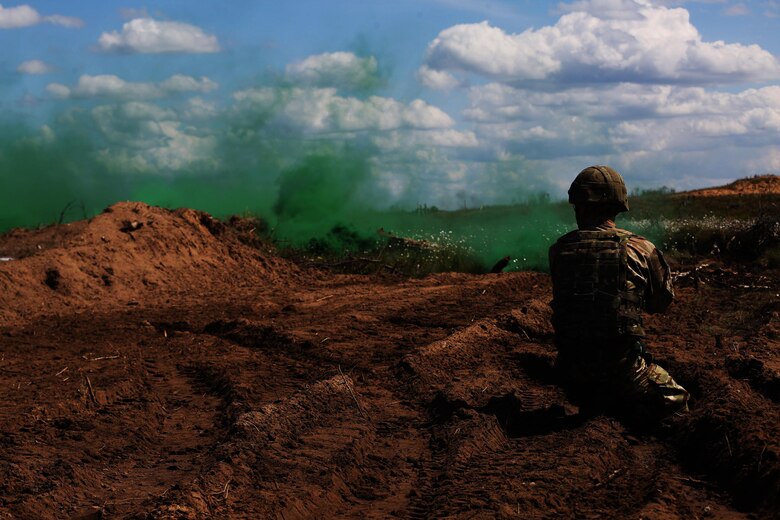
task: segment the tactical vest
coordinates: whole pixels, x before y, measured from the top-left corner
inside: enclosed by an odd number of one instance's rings
[[[601,343],[623,339],[644,337],[641,312],[643,308],[642,287],[629,292],[627,282],[627,243],[632,234],[626,231],[613,229],[604,231],[598,230],[578,230],[561,237],[557,243],[552,275],[553,285],[553,321],[559,345],[589,343]]]

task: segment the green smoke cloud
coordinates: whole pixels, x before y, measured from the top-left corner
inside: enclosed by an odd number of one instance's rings
[[[468,134],[448,128],[452,121],[440,110],[422,102],[406,103],[375,95],[368,86],[382,84],[372,60],[361,60],[357,83],[343,95],[332,89],[289,84],[263,86],[234,93],[232,102],[226,105],[199,98],[164,100],[157,103],[80,101],[63,109],[38,129],[11,119],[0,123],[0,230],[21,226],[28,227],[91,216],[119,200],[135,200],[167,207],[194,207],[222,217],[234,214],[254,214],[265,218],[274,229],[276,238],[297,246],[327,235],[335,226],[342,225],[361,236],[375,238],[378,227],[402,236],[458,245],[472,250],[487,267],[506,254],[515,258],[514,268],[545,268],[547,246],[573,223],[569,210],[534,198],[548,186],[518,158],[496,161],[469,156],[470,150],[440,143],[444,140],[470,140]],[[436,211],[435,205],[461,209],[457,212]],[[459,171],[467,167],[479,173],[472,175]]]
[[[70,204],[72,209],[64,218],[71,220],[95,213],[96,208],[121,199],[124,191],[121,179],[110,179],[102,175],[93,160],[94,144],[87,136],[73,132],[54,138],[35,132],[21,124],[5,124],[0,127],[0,169],[2,176],[0,183],[0,229],[21,226],[34,226],[57,222],[62,211]]]

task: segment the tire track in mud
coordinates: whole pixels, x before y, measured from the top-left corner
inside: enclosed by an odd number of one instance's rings
[[[150,514],[164,519],[175,512],[214,516],[304,518],[338,515],[384,517],[396,507],[397,497],[403,495],[403,484],[409,480],[405,473],[404,444],[409,438],[397,434],[408,428],[409,420],[375,422],[372,416],[376,411],[355,388],[354,382],[343,373],[316,383],[286,398],[271,402],[238,416],[232,428],[231,436],[220,445],[202,475],[183,491],[169,497]],[[220,497],[214,490],[226,489],[230,482],[231,492]]]
[[[202,498],[195,501],[186,497],[179,504],[173,495],[151,513],[160,516],[195,511],[212,515],[230,511],[236,514],[267,515],[273,511],[286,517],[316,513],[318,501],[299,497],[301,490],[280,488],[279,482],[305,481],[313,471],[319,477],[326,473],[326,462],[337,460],[354,463],[356,458],[364,459],[366,449],[353,447],[366,445],[375,433],[370,428],[353,426],[362,420],[350,413],[342,423],[331,424],[317,413],[308,414],[304,423],[314,421],[314,429],[308,432],[305,424],[299,424],[300,431],[281,431],[282,449],[258,448],[253,441],[251,448],[245,448],[247,434],[267,433],[272,441],[281,436],[279,431],[264,432],[262,421],[254,421],[254,410],[266,410],[275,406],[281,409],[300,409],[310,389],[308,382],[317,381],[311,388],[315,389],[344,381],[353,394],[353,382],[342,373],[340,377],[322,380],[325,363],[332,372],[330,360],[318,356],[310,343],[297,341],[265,323],[241,319],[213,322],[205,326],[203,334],[220,338],[242,349],[261,354],[266,358],[266,376],[272,376],[277,369],[281,372],[293,370],[301,380],[297,393],[282,391],[278,384],[282,378],[275,379],[275,386],[253,394],[236,388],[236,381],[252,380],[246,370],[231,369],[235,376],[226,375],[226,370],[200,366],[192,369],[192,375],[225,400],[227,407],[234,411],[229,415],[230,433],[215,451],[222,454],[213,458],[202,475],[188,486],[182,486]],[[224,457],[264,462],[268,459],[276,460],[275,467],[255,468],[252,473],[279,475],[273,479],[254,478],[237,468],[225,470]],[[346,478],[331,472],[332,477],[342,480],[352,498],[370,499],[372,486],[370,475],[362,478]],[[221,477],[234,486],[233,499],[228,500],[226,482],[224,504],[212,498],[215,494],[210,491]],[[334,507],[343,501],[336,495],[324,500],[323,507]],[[246,509],[246,504],[265,504],[265,509]],[[387,422],[382,429],[388,434],[397,429]],[[316,454],[327,454],[326,459],[315,464]],[[266,494],[258,495],[250,490],[266,488]],[[300,468],[299,460],[309,461],[309,467]],[[383,460],[372,453],[368,459]],[[271,493],[268,489],[272,482],[274,487]],[[324,489],[321,484],[313,489]],[[275,425],[266,425],[273,431]],[[358,408],[361,415],[366,412]]]

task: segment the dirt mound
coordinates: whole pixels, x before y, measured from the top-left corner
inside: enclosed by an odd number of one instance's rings
[[[109,207],[100,215],[87,221],[35,230],[14,230],[0,237],[0,257],[13,259],[0,262],[0,324],[9,324],[19,320],[30,319],[38,314],[82,310],[95,305],[105,306],[144,305],[147,301],[208,297],[212,294],[226,294],[234,287],[247,287],[261,284],[289,282],[301,274],[297,268],[251,243],[252,232],[241,219],[225,224],[202,212],[186,209],[172,211],[139,203],[125,202]]]
[[[688,191],[676,194],[677,196],[696,197],[711,197],[735,195],[780,195],[780,176],[769,174],[764,174],[747,178],[739,179],[729,184],[722,186]]]

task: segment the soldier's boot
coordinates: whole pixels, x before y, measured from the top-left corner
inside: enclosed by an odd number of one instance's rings
[[[662,367],[654,363],[647,363],[643,357],[638,356],[633,364],[631,372],[630,391],[636,395],[640,413],[647,414],[648,419],[660,419],[677,414],[682,414],[688,412],[688,402],[690,395],[682,386],[675,382],[671,375]]]

